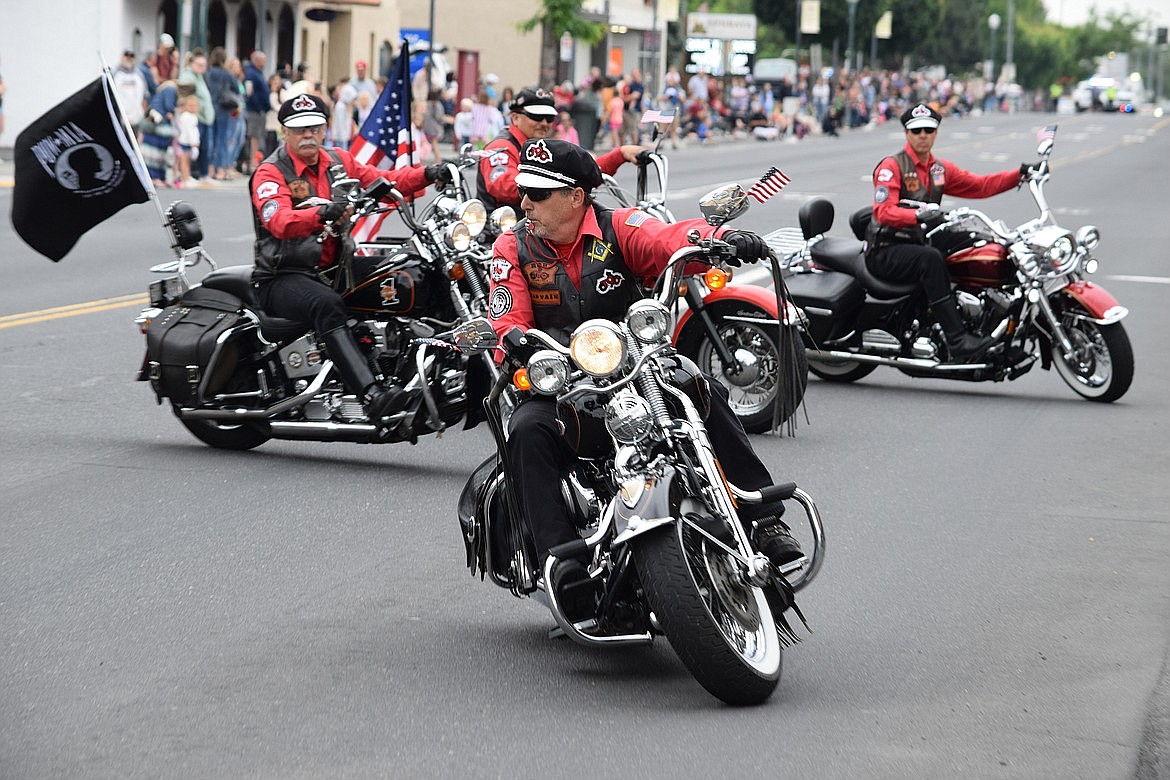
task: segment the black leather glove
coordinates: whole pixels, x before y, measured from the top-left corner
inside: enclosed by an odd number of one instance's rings
[[[1021,163],[1019,170],[1019,174],[1021,182],[1027,180],[1030,174],[1040,168],[1040,163],[1031,164],[1029,163]]]
[[[447,165],[443,164],[434,164],[436,165],[427,166],[424,171],[425,177],[428,183],[442,182],[444,184],[449,184],[452,180],[451,172]]]
[[[744,231],[735,230],[727,233],[720,238],[736,248],[736,256],[733,261],[728,261],[730,265],[739,265],[739,261],[754,262],[767,258],[770,252],[769,248],[762,238],[755,233]]]
[[[335,221],[341,217],[349,204],[342,202],[333,202],[320,206],[317,210],[318,215],[322,222]]]

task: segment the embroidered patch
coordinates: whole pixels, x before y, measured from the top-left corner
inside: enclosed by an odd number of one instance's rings
[[[490,280],[493,282],[500,282],[508,279],[512,266],[505,258],[499,257],[493,257],[489,263]]]
[[[508,171],[507,167],[496,167],[491,170],[488,178],[489,182],[494,182],[506,174]]]
[[[596,284],[596,289],[598,293],[604,295],[617,289],[623,284],[624,278],[621,274],[611,269],[607,269],[604,273],[598,280]]]
[[[884,203],[888,198],[889,193],[887,187],[883,185],[876,188],[874,198],[875,203]]]
[[[491,318],[497,320],[504,316],[511,310],[513,301],[511,293],[507,287],[496,287],[492,294],[489,303],[489,314]]]
[[[935,163],[930,170],[930,174],[932,178],[933,185],[937,187],[945,186],[945,167],[939,163]]]
[[[541,139],[531,144],[530,144],[525,152],[525,158],[530,161],[541,163],[548,163],[553,160],[551,152],[547,147],[543,139]]]
[[[626,226],[638,227],[651,217],[650,215],[642,211],[635,211],[630,214],[625,222]]]
[[[593,243],[587,255],[587,259],[592,262],[604,263],[608,258],[613,248],[607,243],[594,237]]]
[[[903,184],[903,188],[909,193],[917,193],[922,186],[916,176],[905,177]]]
[[[273,197],[278,191],[279,186],[276,182],[268,181],[259,185],[256,190],[256,196],[261,200]]]
[[[309,197],[311,190],[307,180],[298,178],[288,182],[291,195],[295,199],[303,199]]]
[[[279,208],[279,203],[273,200],[270,200],[263,204],[261,211],[262,220],[267,223],[273,216]]]
[[[554,284],[556,269],[556,264],[544,262],[534,261],[523,266],[523,271],[530,287],[548,287]]]
[[[531,302],[535,305],[559,306],[561,302],[561,294],[559,290],[553,289],[549,290],[529,290]]]
[[[508,154],[504,151],[500,151],[491,155],[488,159],[488,166],[493,167],[506,166],[508,162]]]
[[[893,173],[891,170],[883,168],[878,171],[877,180],[880,182],[890,182],[893,178]]]

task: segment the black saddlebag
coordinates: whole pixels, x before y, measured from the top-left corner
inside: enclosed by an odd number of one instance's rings
[[[819,347],[824,347],[827,343],[847,336],[854,326],[857,314],[865,299],[864,289],[851,275],[833,271],[828,272],[796,274],[786,277],[785,282],[793,301],[803,309],[809,320],[809,335],[813,343]]]
[[[236,341],[220,342],[221,336],[230,329],[248,322],[242,311],[242,302],[236,297],[221,291],[197,287],[185,294],[180,303],[167,307],[147,328],[148,374],[151,384],[159,398],[168,397],[176,404],[189,407],[202,402],[203,396],[209,396],[228,382],[236,366],[239,355]]]

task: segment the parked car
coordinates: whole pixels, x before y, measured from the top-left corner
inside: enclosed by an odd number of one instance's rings
[[[1110,76],[1095,75],[1089,79],[1079,82],[1072,93],[1073,101],[1078,112],[1090,110],[1117,111],[1131,114],[1135,109],[1140,91],[1140,87],[1134,84],[1133,80],[1120,81]]]

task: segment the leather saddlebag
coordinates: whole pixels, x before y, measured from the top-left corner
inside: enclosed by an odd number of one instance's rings
[[[236,297],[221,291],[197,287],[187,293],[181,302],[166,308],[147,328],[148,367],[149,379],[159,398],[168,397],[175,404],[188,407],[201,403],[229,381],[238,361],[238,347],[234,339],[219,343],[220,337],[230,329],[247,322],[242,313],[242,302]]]

